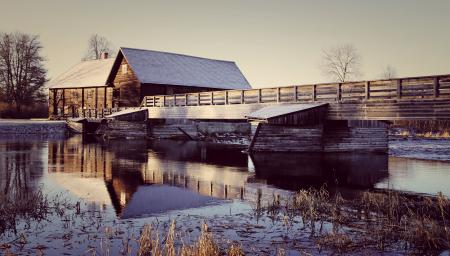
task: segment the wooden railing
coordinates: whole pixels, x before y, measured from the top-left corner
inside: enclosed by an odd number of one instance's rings
[[[83,109],[79,108],[74,112],[65,113],[64,115],[57,115],[66,118],[80,118],[78,117],[85,118],[104,118],[104,117],[116,112],[117,112],[122,110],[126,108],[112,108],[98,109],[92,108]]]
[[[450,75],[441,75],[437,76],[410,77],[386,80],[362,81],[354,82],[299,85],[281,87],[240,90],[228,90],[181,94],[169,95],[145,96],[140,106],[149,107],[201,106],[206,105],[252,104],[257,103],[271,103],[320,102],[347,102],[352,101],[359,102],[380,100],[421,99],[450,97]]]

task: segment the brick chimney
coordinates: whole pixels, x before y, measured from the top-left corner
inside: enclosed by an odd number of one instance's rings
[[[108,52],[102,52],[101,54],[101,58],[99,59],[107,59],[108,57]]]

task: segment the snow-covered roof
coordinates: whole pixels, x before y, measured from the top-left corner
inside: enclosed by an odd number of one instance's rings
[[[250,85],[235,63],[230,61],[216,60],[179,54],[156,51],[127,48],[123,47],[119,49],[141,83],[178,85],[224,89],[251,89]]]
[[[315,103],[317,104],[311,103],[313,104],[286,104],[267,106],[247,115],[246,118],[251,119],[256,119],[263,120],[272,118],[289,114],[314,108],[324,106],[329,104],[327,103]]]
[[[69,88],[92,87],[97,87],[106,86],[106,82],[114,62],[114,58],[108,58],[110,59],[91,60],[87,61],[83,61],[74,66],[66,72],[50,81],[48,87],[51,88]]]

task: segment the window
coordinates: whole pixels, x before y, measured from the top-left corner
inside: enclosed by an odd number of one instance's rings
[[[128,69],[128,65],[127,64],[123,64],[121,65],[122,73],[127,73]]]

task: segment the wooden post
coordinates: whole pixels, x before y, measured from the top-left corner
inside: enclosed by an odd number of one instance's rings
[[[245,104],[245,91],[243,90],[241,90],[241,104]]]
[[[185,104],[183,105],[188,106],[188,94],[185,94],[185,101],[184,99]]]
[[[439,77],[435,77],[433,81],[433,88],[434,96],[435,98],[439,97],[440,89]]]
[[[258,98],[257,102],[260,103],[262,102],[262,89],[258,89]]]
[[[402,80],[400,79],[398,79],[396,83],[397,85],[397,98],[400,99],[402,98]]]
[[[293,89],[294,87],[294,102],[297,102],[298,100],[298,86],[294,86]]]
[[[281,89],[279,86],[277,89],[277,102],[280,102],[281,100]]]
[[[342,99],[342,83],[338,83],[337,90],[337,101],[341,101]]]
[[[177,106],[176,96],[178,95],[174,94],[173,96],[174,102],[174,106]]]
[[[53,90],[53,115],[57,115],[58,113],[58,106],[57,93],[57,89],[53,89],[52,92]]]
[[[153,107],[157,106],[156,105],[156,96],[153,96]]]
[[[98,87],[96,87],[95,90],[95,108],[97,111],[98,107]],[[96,114],[96,118],[97,116],[97,112],[95,112]]]
[[[225,91],[225,105],[228,105],[229,103],[228,95],[228,91]]]
[[[105,87],[104,92],[104,104],[103,108],[107,108],[107,87]]]
[[[317,85],[313,85],[312,96],[313,101],[316,101],[317,99]]]
[[[211,96],[210,104],[213,105],[214,105],[214,91],[211,91],[210,98]]]
[[[62,115],[64,118],[65,112],[65,89],[63,89],[62,92]]]
[[[82,104],[83,118],[84,116],[84,107],[85,99],[84,101],[85,95],[85,90],[86,89],[82,88]]]
[[[366,100],[370,99],[370,83],[371,82],[367,81],[365,83],[365,98]]]
[[[164,94],[163,99],[163,107],[165,107],[166,103],[166,97]]]

